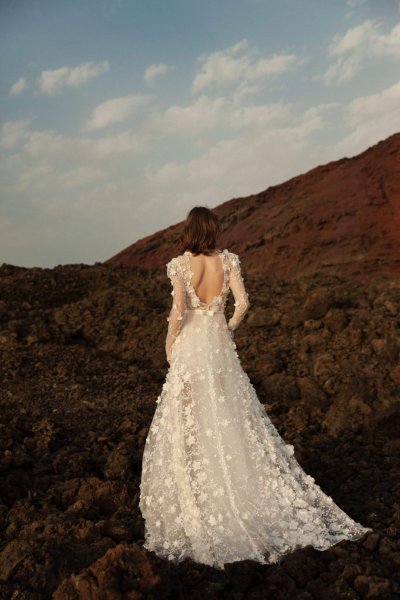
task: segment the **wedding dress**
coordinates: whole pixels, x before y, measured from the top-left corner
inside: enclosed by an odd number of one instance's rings
[[[173,301],[169,316],[166,349],[170,364],[147,437],[143,455],[139,508],[145,521],[145,548],[176,563],[186,558],[224,570],[224,563],[250,559],[266,564],[279,562],[285,554],[308,544],[321,551],[345,539],[355,540],[372,530],[353,520],[335,504],[300,466],[294,456],[294,447],[283,440],[269,418],[240,362],[233,336],[249,307],[249,297],[245,289],[238,255],[224,249],[220,254],[224,275],[221,292],[207,305],[200,300],[192,284],[191,252],[187,251],[167,263],[167,274],[171,281]],[[224,312],[229,289],[233,292],[235,303],[234,313],[227,323]]]

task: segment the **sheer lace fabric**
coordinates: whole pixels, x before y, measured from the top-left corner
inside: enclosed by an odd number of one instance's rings
[[[207,306],[201,302],[191,284],[192,275],[188,252],[171,260],[166,266],[173,288],[173,302],[168,321],[166,348],[170,364],[147,437],[143,457],[139,507],[145,520],[145,538],[144,547],[176,563],[189,556],[197,562],[223,569],[224,564],[249,558],[265,564],[278,562],[286,553],[310,544],[321,551],[344,539],[356,540],[370,530],[352,519],[338,507],[302,469],[294,456],[294,447],[283,440],[265,412],[247,375],[242,368],[231,332],[237,329],[250,305],[241,273],[239,257],[225,249],[221,254],[224,271],[224,281],[221,293]],[[235,311],[227,324],[224,311],[230,288],[235,296]]]
[[[186,251],[183,255],[172,259],[167,265],[167,274],[171,281],[173,301],[168,320],[169,324],[166,339],[166,352],[169,363],[170,361],[171,349],[182,328],[184,317],[187,309],[192,310],[196,308],[206,311],[208,316],[212,316],[216,312],[224,312],[228,293],[231,288],[235,301],[235,310],[228,323],[228,328],[231,333],[238,327],[249,307],[249,299],[246,291],[241,273],[239,256],[224,249],[221,255],[224,277],[221,293],[215,297],[210,304],[203,303],[199,298],[192,284],[193,273],[190,264],[190,252]]]

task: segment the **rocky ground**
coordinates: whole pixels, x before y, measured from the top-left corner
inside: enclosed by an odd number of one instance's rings
[[[294,444],[296,459],[341,508],[357,520],[375,530],[357,542],[343,541],[323,553],[308,546],[289,555],[279,564],[267,566],[248,561],[227,565],[225,573],[187,560],[177,567],[142,549],[144,525],[138,506],[141,460],[145,439],[167,369],[164,347],[171,288],[165,273],[97,263],[93,266],[66,265],[51,269],[26,269],[4,264],[0,267],[0,365],[1,389],[0,456],[0,599],[106,600],[152,598],[225,598],[331,600],[338,598],[380,600],[400,597],[399,399],[400,393],[400,283],[396,278],[368,283],[320,274],[287,282],[277,279],[245,279],[253,306],[236,335],[238,353],[264,407],[285,440]],[[227,314],[234,305],[230,297]]]

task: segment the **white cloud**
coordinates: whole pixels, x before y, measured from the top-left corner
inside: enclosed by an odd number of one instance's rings
[[[3,124],[0,135],[0,147],[6,149],[10,149],[14,147],[22,140],[28,135],[28,130],[29,120],[20,120],[16,121],[10,121]]]
[[[137,109],[144,105],[149,98],[149,96],[137,94],[139,95],[135,95],[116,98],[104,102],[95,107],[93,110],[90,118],[84,126],[82,130],[95,130],[103,128],[111,124],[120,122],[125,120],[137,111]]]
[[[287,126],[271,128],[255,136],[251,134],[228,140],[222,140],[211,146],[200,156],[192,160],[180,164],[175,161],[168,162],[156,170],[148,168],[147,173],[148,184],[158,189],[174,185],[173,194],[182,194],[186,199],[192,194],[199,194],[207,188],[219,191],[219,197],[209,198],[211,205],[217,204],[217,200],[223,201],[220,193],[224,191],[226,200],[230,190],[235,196],[250,193],[281,181],[308,166],[314,166],[317,156],[317,151],[313,151],[309,139],[312,133],[323,129],[323,120],[320,114],[314,114],[305,118],[301,117],[297,123]]]
[[[350,29],[342,36],[337,34],[334,37],[333,41],[330,45],[329,50],[330,55],[334,56],[341,55],[347,52],[355,50],[373,37],[376,36],[378,25],[377,21],[368,20]]]
[[[277,103],[275,104],[257,105],[245,106],[237,108],[233,108],[228,114],[227,117],[229,124],[232,129],[239,129],[249,127],[264,128],[272,126],[284,118],[289,116],[291,108],[290,104]]]
[[[145,171],[147,189],[147,195],[151,200],[152,212],[157,212],[157,207],[168,206],[172,221],[180,221],[191,207],[196,204],[203,204],[213,207],[233,197],[244,196],[266,189],[269,185],[276,185],[299,173],[304,172],[329,158],[330,147],[325,148],[313,143],[313,135],[323,130],[325,125],[323,114],[337,108],[337,103],[329,103],[315,106],[299,113],[297,105],[292,107],[290,123],[285,126],[271,126],[255,134],[253,130],[245,131],[233,139],[221,139],[216,143],[207,145],[204,152],[196,158],[180,162],[172,160],[157,168],[148,167]]]
[[[367,20],[360,24],[347,30],[343,35],[335,35],[332,42],[329,47],[329,55],[338,58],[329,68],[322,77],[325,84],[330,84],[334,83],[339,84],[350,80],[372,59],[391,58],[396,60],[400,60],[400,24],[395,25],[387,34],[380,33],[382,22],[376,19],[374,20]]]
[[[348,121],[351,126],[357,125],[361,122],[373,119],[374,120],[383,116],[394,119],[400,117],[400,81],[392,86],[378,93],[354,99],[349,105],[348,110]]]
[[[184,106],[175,105],[168,108],[163,112],[154,113],[148,118],[144,125],[145,130],[158,133],[182,133],[195,134],[201,131],[214,128],[219,124],[227,105],[225,97],[219,97],[211,99],[206,96],[201,96],[192,105]]]
[[[10,95],[15,96],[22,94],[27,88],[28,86],[27,79],[24,77],[22,77],[19,79],[11,86],[10,91]]]
[[[334,150],[338,156],[357,154],[373,144],[400,130],[400,81],[388,88],[372,95],[357,98],[350,102],[345,112],[346,122],[351,129],[351,133],[334,145]]]
[[[78,166],[62,171],[56,170],[50,165],[43,164],[25,170],[20,174],[18,187],[19,191],[23,191],[34,186],[36,190],[45,190],[51,188],[62,190],[76,188],[105,179],[108,171],[97,166],[91,165]]]
[[[267,58],[255,58],[253,50],[249,49],[247,40],[244,39],[223,51],[214,52],[208,55],[201,55],[198,60],[202,65],[200,72],[195,77],[192,84],[192,93],[196,93],[208,87],[213,86],[235,84],[240,82],[241,84],[259,80],[271,75],[277,75],[286,71],[298,62],[300,62],[294,54],[277,54]]]
[[[246,96],[254,95],[261,91],[263,87],[263,83],[259,81],[251,84],[245,81],[240,81],[236,88],[232,90],[231,96],[232,98],[233,104],[241,105]]]
[[[336,102],[323,103],[316,105],[312,106],[304,111],[303,118],[307,119],[310,117],[315,117],[320,115],[323,113],[331,111],[334,109],[338,109],[341,106],[340,103],[335,101]]]
[[[99,63],[91,62],[84,62],[75,67],[63,67],[53,70],[43,70],[37,81],[40,91],[44,94],[53,96],[60,92],[65,87],[77,87],[85,83],[91,79],[100,75],[108,71],[110,67],[109,61],[104,61]]]
[[[127,131],[116,135],[92,139],[81,137],[68,137],[52,131],[31,131],[21,150],[23,154],[33,160],[48,161],[54,162],[60,161],[60,167],[68,162],[79,164],[85,162],[109,160],[124,155],[132,153],[140,153],[146,150],[146,139]]]
[[[355,55],[347,58],[340,57],[333,65],[331,65],[324,75],[323,78],[324,83],[328,85],[333,83],[340,84],[351,80],[361,68],[361,57]]]
[[[250,127],[265,127],[277,122],[288,115],[289,105],[279,104],[281,103],[260,105],[238,106],[236,101],[223,96],[212,98],[202,94],[193,104],[186,106],[171,106],[163,112],[155,113],[149,116],[143,127],[145,131],[159,134],[176,133],[182,133],[190,135],[196,135],[207,130],[214,130],[226,127],[235,130]]]
[[[75,188],[104,179],[114,167],[126,158],[136,156],[148,151],[148,137],[127,131],[111,136],[105,136],[95,139],[84,137],[69,137],[53,131],[38,131],[28,129],[27,124],[23,122],[11,122],[4,125],[0,140],[4,148],[13,148],[14,152],[7,160],[9,175],[13,176],[17,190],[21,192],[29,188],[44,190],[52,190],[60,192],[64,189]]]
[[[169,66],[163,63],[155,64],[148,67],[145,72],[144,77],[145,82],[149,85],[151,85],[158,79],[166,75],[172,67]]]
[[[90,140],[90,151],[95,160],[107,160],[121,156],[142,154],[149,149],[148,140],[147,136],[137,135],[128,131],[126,131],[115,135],[99,138],[95,140]]]

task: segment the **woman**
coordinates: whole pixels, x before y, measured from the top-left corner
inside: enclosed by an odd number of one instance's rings
[[[265,564],[279,562],[284,554],[310,544],[320,551],[344,539],[356,540],[371,530],[354,521],[324,494],[313,478],[304,472],[293,455],[294,447],[285,443],[265,412],[247,375],[243,370],[236,349],[233,334],[243,319],[250,305],[241,273],[239,257],[227,249],[217,251],[216,242],[220,229],[218,217],[207,207],[195,207],[188,214],[181,237],[183,253],[168,262],[167,272],[172,284],[173,301],[168,320],[166,351],[169,368],[148,434],[144,451],[139,505],[145,521],[145,548],[176,563],[189,556],[197,562],[224,569],[224,564],[249,558]],[[226,322],[224,310],[229,290],[233,292],[236,306],[232,317]]]

